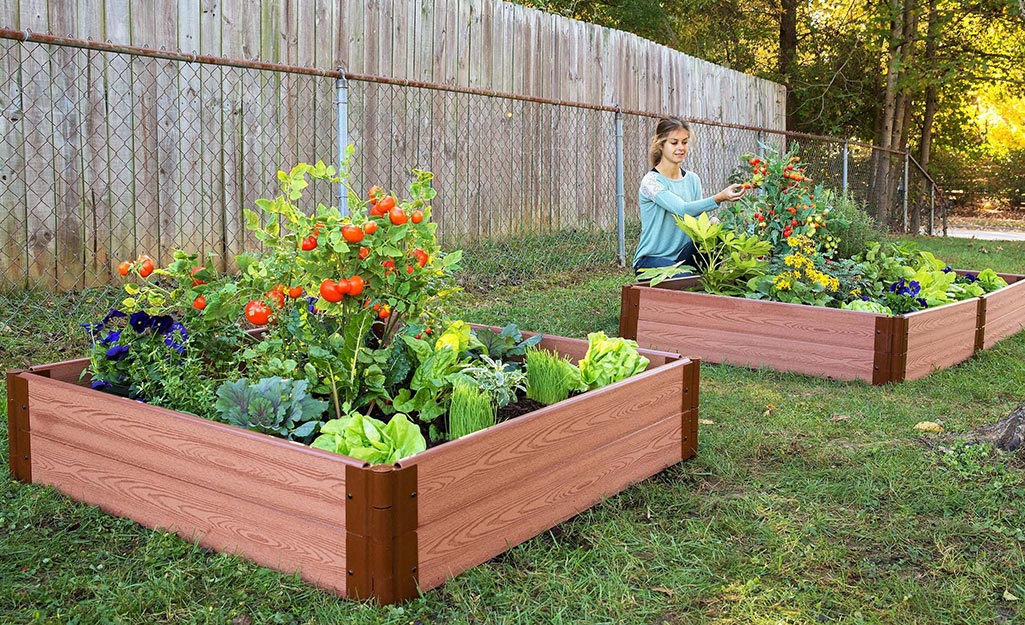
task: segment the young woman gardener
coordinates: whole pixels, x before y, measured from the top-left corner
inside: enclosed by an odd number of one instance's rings
[[[703,198],[701,183],[697,175],[682,168],[681,164],[688,151],[690,132],[688,124],[677,117],[667,117],[659,121],[649,152],[649,160],[653,168],[642,178],[639,194],[641,233],[633,264],[635,270],[668,266],[680,261],[694,267],[695,248],[689,237],[675,224],[674,216],[696,215],[717,210],[720,203],[736,201],[744,195],[744,191],[739,184],[732,184],[713,196]]]

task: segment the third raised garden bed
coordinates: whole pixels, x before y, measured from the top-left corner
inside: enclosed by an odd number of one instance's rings
[[[707,294],[693,291],[700,288],[700,278],[693,277],[667,280],[654,287],[641,284],[624,285],[621,296],[620,336],[635,339],[641,347],[673,351],[709,362],[767,368],[841,380],[862,380],[875,384],[917,379],[960,362],[1025,328],[1025,275],[1001,274],[1010,286],[984,296],[897,316]]]

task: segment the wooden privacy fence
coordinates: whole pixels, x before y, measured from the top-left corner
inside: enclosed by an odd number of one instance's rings
[[[234,255],[255,245],[242,226],[242,210],[277,192],[275,172],[299,161],[337,161],[336,111],[339,100],[347,101],[347,136],[357,147],[350,178],[357,193],[373,184],[401,190],[413,168],[433,170],[441,193],[435,205],[440,237],[448,245],[461,245],[484,238],[572,229],[612,232],[616,222],[614,108],[349,74],[347,89],[339,90],[340,73],[156,51],[3,30],[0,40],[0,131],[3,186],[0,191],[0,272],[5,286],[72,289],[109,283],[118,262],[145,253],[165,263],[175,248],[216,256],[220,267],[230,266]],[[314,187],[305,208],[335,203],[334,190]],[[709,148],[749,149],[752,141],[708,141]],[[646,144],[648,129],[628,123],[631,143]],[[614,239],[600,255],[600,263],[616,260]]]
[[[608,264],[629,253],[615,235],[618,220],[637,221],[636,183],[647,169],[647,149],[656,114],[583,103],[555,102],[544,98],[322,70],[205,57],[0,30],[0,287],[73,289],[110,283],[117,262],[145,253],[164,264],[176,248],[215,256],[214,264],[229,268],[236,254],[257,244],[243,229],[242,210],[277,192],[276,172],[300,161],[338,161],[338,119],[346,119],[345,135],[358,148],[350,166],[352,188],[361,195],[373,183],[402,192],[414,167],[436,172],[435,215],[443,245],[457,248],[483,240],[506,240],[564,232],[596,232],[598,242],[580,262]],[[784,144],[789,135],[777,130],[704,120],[693,124],[692,154],[687,163],[702,177],[709,195],[722,187],[742,154]],[[316,185],[307,192],[303,209],[336,202],[335,189]],[[554,259],[545,254],[522,257],[514,246],[507,264],[530,263],[542,268]],[[839,139],[801,136],[802,143],[836,148]],[[836,169],[835,149],[823,149],[821,166]],[[616,170],[617,150],[622,150],[624,170]],[[617,177],[629,191],[617,198]]]

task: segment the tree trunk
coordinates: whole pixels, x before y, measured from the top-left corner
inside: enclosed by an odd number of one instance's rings
[[[1009,452],[1014,452],[1021,448],[1025,439],[1025,403],[1017,408],[1009,415],[997,423],[981,427],[976,430],[977,436],[982,440],[993,444],[996,448]]]
[[[922,168],[927,172],[930,158],[932,126],[938,104],[938,97],[937,76],[930,76],[925,96],[925,103],[919,148],[919,162]],[[937,0],[929,0],[927,36],[924,58],[924,66],[929,69],[934,68],[938,42],[941,32],[939,16],[937,12]],[[922,195],[926,198],[932,198],[932,191],[928,179],[923,179],[922,186]],[[934,225],[931,218],[928,230],[930,235],[934,234]]]
[[[877,130],[876,145],[883,149],[874,151],[873,186],[873,198],[876,209],[876,216],[879,222],[888,226],[892,225],[892,197],[889,192],[890,185],[891,153],[887,151],[891,146],[892,141],[897,94],[897,84],[901,61],[901,45],[902,21],[896,0],[888,0],[891,19],[890,35],[886,43],[888,60],[886,82],[881,111],[882,118]]]
[[[797,120],[796,116],[797,102],[793,87],[796,78],[793,74],[794,68],[794,62],[797,52],[797,0],[780,0],[779,56],[778,71],[783,80],[786,90],[786,108],[785,117],[787,130],[797,130]]]

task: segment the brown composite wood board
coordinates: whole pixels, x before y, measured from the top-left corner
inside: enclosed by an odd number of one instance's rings
[[[906,315],[908,327],[904,380],[912,380],[927,376],[935,370],[949,367],[971,357],[975,350],[975,345],[979,303],[977,298],[966,300],[911,313]]]
[[[345,466],[358,461],[157,407],[89,391],[58,381],[28,374],[32,431],[32,480],[37,483],[53,486],[74,498],[150,527],[169,530],[207,547],[247,557],[262,565],[288,572],[297,572],[311,584],[345,593]]]
[[[419,507],[420,583],[426,588],[488,559],[587,508],[603,498],[682,460],[683,428],[693,427],[683,423],[687,400],[682,388],[697,363],[681,361],[631,377],[629,392],[619,383],[582,395],[428,451],[409,460],[417,465],[419,480]],[[696,409],[686,413],[696,425]]]
[[[985,321],[983,333],[983,348],[987,349],[1004,339],[1025,329],[1025,280],[1021,280],[1019,276],[1008,275],[1004,278],[1009,281],[1009,286],[987,294],[982,297],[985,303]],[[1018,278],[1012,282],[1011,278]]]
[[[875,352],[876,314],[696,293],[677,292],[658,289],[641,288],[637,338],[640,346],[678,352],[685,356],[720,363],[725,362],[753,367],[766,366],[771,368],[845,379],[871,379]]]

